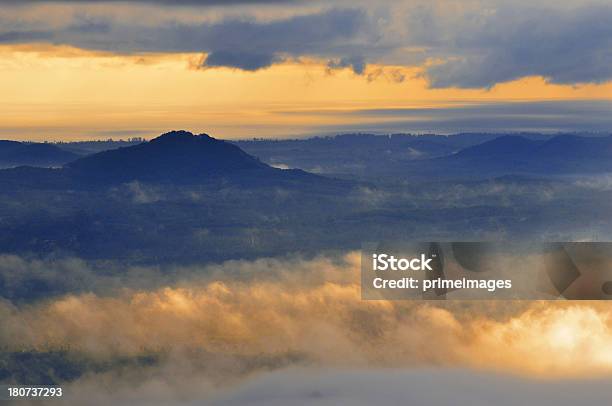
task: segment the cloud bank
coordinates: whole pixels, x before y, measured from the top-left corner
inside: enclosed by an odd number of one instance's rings
[[[612,317],[608,307],[597,305],[498,302],[489,304],[452,302],[438,305],[416,302],[363,301],[359,298],[359,254],[352,253],[342,257],[330,256],[304,260],[297,258],[283,260],[235,261],[202,269],[192,268],[193,276],[187,280],[148,289],[129,288],[113,293],[76,293],[25,305],[14,304],[6,300],[0,303],[0,345],[14,350],[33,348],[62,348],[66,346],[93,356],[137,355],[144,349],[199,351],[247,356],[294,353],[319,365],[400,367],[426,365],[493,369],[539,375],[579,376],[612,373]]]
[[[611,80],[612,72],[609,68],[612,63],[612,54],[608,51],[612,45],[612,29],[608,23],[612,17],[611,6],[597,5],[567,11],[563,11],[534,7],[525,9],[499,8],[489,17],[471,26],[464,26],[462,30],[454,34],[455,41],[452,48],[446,45],[448,54],[444,62],[432,66],[425,72],[432,86],[441,88],[450,87],[474,88],[491,87],[500,82],[505,82],[528,76],[542,76],[552,83],[563,84],[590,83],[602,83]],[[435,38],[436,34],[431,32],[431,37]]]
[[[317,130],[322,133],[347,132],[402,132],[407,131],[452,134],[463,132],[540,132],[546,133],[557,132],[580,132],[587,131],[607,133],[612,126],[612,121],[608,113],[612,107],[612,103],[604,100],[570,100],[564,101],[512,102],[476,102],[438,107],[418,108],[357,109],[349,111],[320,110],[314,112],[326,118],[335,118],[344,124],[319,126]],[[282,111],[278,114],[288,115],[313,114],[313,112],[293,111]],[[360,119],[359,124],[349,124],[351,119]]]
[[[578,404],[597,405],[607,399],[607,381],[569,381],[535,382],[506,376],[484,375],[455,370],[445,371],[425,369],[420,371],[410,370],[307,371],[293,370],[263,375],[215,401],[212,404],[237,405],[281,405],[285,406],[298,405],[385,405],[412,404],[422,406],[457,405],[483,406],[494,404],[500,406],[527,404],[542,406],[552,406]]]
[[[37,11],[34,2],[21,3],[0,14],[0,43],[21,43],[46,42],[121,53],[158,52],[200,52],[206,54],[205,67],[227,67],[249,71],[261,69],[288,59],[313,58],[323,60],[331,69],[348,68],[357,74],[366,74],[368,65],[418,66],[433,88],[489,88],[497,84],[531,76],[541,76],[551,83],[566,84],[601,83],[612,80],[611,56],[612,32],[608,23],[612,18],[612,6],[597,1],[531,2],[456,2],[449,0],[439,0],[434,2],[410,1],[371,3],[338,1],[334,3],[273,2],[262,12],[246,6],[240,15],[233,6],[244,2],[233,1],[211,14],[196,6],[188,18],[164,1],[116,2],[107,13],[89,8],[100,2],[69,2],[61,6],[62,19],[54,18],[53,7],[44,14]],[[166,10],[166,17],[147,23],[146,19],[131,17],[130,7],[162,7]],[[181,6],[222,5],[217,1],[193,1],[178,2]]]
[[[78,359],[92,367],[74,381],[62,383],[67,393],[64,404],[116,404],[145,405],[170,404],[327,405],[395,404],[408,400],[420,405],[458,405],[517,404],[559,405],[570,404],[598,405],[607,397],[612,366],[612,312],[605,303],[516,302],[462,302],[442,303],[370,301],[360,300],[358,252],[341,255],[331,254],[310,258],[261,259],[254,261],[231,261],[217,265],[174,269],[174,277],[167,276],[169,269],[141,268],[131,276],[146,281],[144,285],[129,282],[124,288],[108,289],[109,279],[87,269],[80,271],[88,276],[91,292],[75,292],[22,304],[0,299],[0,347],[5,352],[44,354],[61,350],[68,361]],[[50,263],[26,261],[16,257],[3,257],[0,262],[14,273],[45,273]],[[73,260],[54,266],[72,274],[85,263]],[[150,362],[125,362],[138,357],[152,357]]]
[[[609,380],[604,379],[592,380],[529,380],[501,374],[482,374],[464,370],[416,369],[345,369],[288,368],[273,372],[264,372],[230,385],[216,385],[202,376],[182,376],[182,384],[156,378],[146,383],[139,383],[114,381],[107,376],[95,378],[106,384],[113,384],[113,390],[101,390],[100,381],[95,382],[93,378],[83,379],[66,388],[69,394],[66,403],[96,405],[114,404],[119,405],[199,405],[203,403],[211,405],[287,406],[298,405],[342,405],[351,406],[413,404],[421,406],[457,405],[464,406],[488,406],[492,404],[503,406],[522,404],[545,406],[574,405],[596,406],[607,403],[609,392]]]

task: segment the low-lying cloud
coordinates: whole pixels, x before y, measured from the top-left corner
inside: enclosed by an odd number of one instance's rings
[[[114,380],[107,376],[87,377],[65,388],[68,394],[66,402],[70,404],[107,405],[199,405],[203,403],[211,405],[287,406],[298,405],[347,405],[351,406],[413,404],[421,406],[457,405],[464,406],[488,406],[492,404],[503,406],[522,404],[545,406],[573,405],[596,406],[608,403],[610,380],[596,379],[532,380],[501,374],[483,374],[464,370],[420,369],[352,369],[286,368],[272,372],[265,372],[225,385],[216,384],[202,375],[190,376],[181,376],[181,383],[176,379],[163,380],[156,377],[146,382],[138,383],[126,380]],[[106,384],[114,390],[102,389]]]
[[[572,404],[599,405],[607,395],[612,366],[612,311],[606,303],[538,302],[448,302],[365,301],[360,298],[358,252],[344,255],[329,254],[311,258],[292,257],[251,261],[231,261],[217,265],[174,268],[140,268],[124,286],[108,289],[109,279],[77,259],[61,264],[68,278],[79,267],[88,275],[89,292],[75,292],[22,304],[0,299],[0,347],[5,352],[42,354],[59,351],[86,371],[75,380],[62,383],[67,395],[61,404],[108,404],[153,405],[170,404],[325,405],[397,404],[400,400],[422,405],[452,405],[525,404],[552,405]],[[2,257],[3,267],[16,273],[32,272],[32,268],[43,274],[48,266],[44,261],[34,262],[15,257]],[[153,357],[150,362],[124,362],[142,357]],[[54,278],[63,278],[56,270]]]
[[[594,406],[606,402],[608,381],[533,381],[518,379],[514,377],[477,374],[465,371],[425,369],[421,370],[367,370],[345,371],[315,371],[293,370],[267,374],[256,379],[213,401],[213,405],[305,405],[385,405],[412,404],[422,406],[457,405],[483,406],[488,405],[507,406],[521,404],[544,406],[553,406],[579,404]]]
[[[539,375],[594,375],[612,372],[612,320],[609,308],[601,304],[523,303],[503,302],[487,304],[455,302],[444,304],[413,302],[362,301],[360,297],[358,253],[351,253],[344,257],[330,256],[304,260],[296,258],[284,260],[231,261],[224,264],[191,271],[202,276],[152,289],[127,288],[111,295],[89,293],[71,294],[26,305],[18,305],[5,301],[0,304],[1,324],[0,345],[16,350],[24,348],[61,348],[67,346],[96,357],[139,354],[144,349],[199,351],[243,355],[296,353],[317,364],[333,366],[360,366],[400,367],[429,365],[493,369]]]

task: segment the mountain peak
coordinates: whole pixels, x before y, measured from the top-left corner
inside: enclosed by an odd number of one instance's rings
[[[164,134],[150,141],[138,145],[101,152],[75,161],[65,167],[72,172],[92,181],[113,182],[122,182],[136,180],[156,182],[198,183],[212,178],[245,176],[248,171],[250,174],[274,171],[273,169],[243,151],[238,147],[225,141],[216,139],[206,134],[195,135],[187,131],[173,131]]]
[[[216,140],[208,135],[204,133],[197,135],[185,130],[175,130],[163,134],[151,140],[151,142],[157,143],[162,142],[172,142],[170,143],[179,142],[204,141],[211,141]]]

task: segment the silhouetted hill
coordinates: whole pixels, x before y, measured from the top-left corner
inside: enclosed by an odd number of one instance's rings
[[[132,146],[102,152],[78,159],[57,170],[22,167],[1,171],[0,176],[0,184],[17,187],[49,187],[53,188],[76,187],[85,187],[89,188],[105,185],[119,184],[134,181],[149,183],[193,184],[205,184],[220,185],[227,183],[249,187],[268,186],[303,186],[307,184],[330,184],[331,180],[299,170],[283,170],[270,167],[234,145],[227,142],[215,139],[205,134],[197,135],[184,131],[173,131],[147,142]]]
[[[146,141],[141,138],[129,138],[126,140],[114,140],[110,139],[104,140],[82,141],[62,141],[53,144],[55,145],[63,150],[71,152],[81,156],[91,155],[92,154],[109,150],[136,145]]]
[[[132,180],[162,182],[196,183],[208,177],[229,175],[249,171],[260,172],[273,171],[273,169],[247,154],[237,147],[224,141],[217,140],[205,134],[197,135],[184,131],[173,131],[147,142],[138,145],[101,152],[75,161],[65,167],[79,176],[98,181],[126,182]]]
[[[528,139],[518,136],[503,136],[476,146],[469,147],[449,156],[426,161],[418,170],[420,174],[427,173],[448,174],[454,176],[497,176],[501,174],[537,174],[552,175],[598,173],[612,172],[612,136],[592,137],[569,135],[558,135],[545,141]]]
[[[247,152],[274,166],[296,168],[323,174],[331,174],[348,178],[357,177],[370,179],[388,174],[401,173],[406,167],[410,167],[410,161],[424,160],[450,155],[465,148],[482,144],[500,137],[500,134],[478,133],[464,133],[449,135],[423,134],[419,135],[407,134],[397,134],[381,135],[357,133],[323,137],[316,137],[304,139],[274,140],[249,140],[233,142]],[[548,138],[545,134],[521,133],[521,137],[530,140],[542,140]]]
[[[24,143],[12,141],[0,141],[0,167],[13,167],[25,165],[31,166],[50,167],[57,167],[65,164],[80,157],[79,155],[62,149],[52,144],[42,143]]]
[[[591,176],[594,170],[610,169],[610,138],[548,137],[536,144],[524,139],[503,137],[464,148],[438,159],[392,160],[383,148],[375,148],[363,171],[379,177],[368,182],[343,182],[299,171],[274,169],[226,142],[184,132],[173,132],[147,143],[93,155],[57,169],[24,167],[0,170],[0,252],[35,258],[74,257],[144,263],[206,261],[273,256],[293,252],[315,254],[323,250],[355,250],[365,241],[404,240],[415,236],[428,241],[491,238],[559,240],[592,238],[595,233],[608,238],[612,222],[609,218],[610,184],[608,176]],[[11,266],[0,271],[5,283],[5,291],[35,300],[37,291],[61,295],[73,283],[49,284],[44,274],[34,270],[18,290]],[[373,146],[385,140],[362,139]],[[336,148],[338,159],[349,152]],[[413,141],[437,142],[433,137]],[[350,136],[339,141],[350,145]],[[355,180],[354,171],[346,176]],[[82,276],[75,275],[77,286]],[[367,147],[354,149],[367,152]]]
[[[0,140],[0,152],[3,152],[19,146],[24,144],[16,141],[4,140]]]
[[[538,146],[545,142],[544,141],[532,140],[520,136],[510,135],[505,135],[480,144],[463,149],[454,155],[455,158],[474,157],[480,159],[495,157],[527,154],[534,150]]]
[[[448,144],[445,136],[417,136],[402,134],[387,135],[385,136],[369,134],[343,134],[331,137],[317,137],[305,139],[283,140],[266,140],[238,141],[234,143],[270,165],[281,167],[298,168],[308,171],[325,174],[344,175],[361,175],[369,173],[371,167],[378,165],[384,160],[385,166],[417,159],[422,159],[446,155],[458,149],[456,146]]]

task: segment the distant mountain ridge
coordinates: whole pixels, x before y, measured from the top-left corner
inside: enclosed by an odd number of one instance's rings
[[[555,175],[599,173],[612,172],[612,136],[590,137],[571,135],[558,135],[546,140],[533,140],[518,136],[503,136],[487,142],[461,150],[455,154],[429,161],[427,166],[436,166],[440,170],[448,170],[457,173],[479,172],[484,174],[495,175],[513,173],[526,173]]]
[[[285,167],[300,168],[309,171],[346,177],[357,176],[366,178],[402,170],[410,166],[410,161],[418,161],[447,156],[466,148],[482,144],[500,137],[500,134],[484,133],[462,133],[451,135],[421,134],[398,134],[380,135],[364,133],[353,133],[333,136],[283,140],[252,140],[234,141],[235,144],[269,164]],[[520,133],[524,137],[531,140],[543,140],[549,136],[535,133]]]
[[[349,179],[375,180],[396,179],[424,179],[473,178],[493,177],[516,174],[550,175],[581,174],[612,172],[612,136],[596,136],[568,134],[552,135],[533,133],[495,134],[466,133],[446,136],[440,135],[423,135],[395,134],[386,136],[369,134],[350,134],[299,140],[268,140],[240,141],[235,143],[270,164],[286,167],[293,167],[316,171],[322,174],[332,174]]]
[[[213,138],[205,134],[195,135],[186,131],[173,131],[164,134],[148,142],[126,147],[101,152],[72,161],[60,169],[51,169],[23,167],[0,171],[0,183],[37,187],[49,186],[54,188],[91,187],[124,183],[135,181],[151,183],[199,184],[227,182],[255,187],[265,185],[282,185],[296,182],[300,184],[321,182],[326,183],[328,179],[299,170],[283,170],[274,168],[260,161],[231,143]]]
[[[58,167],[67,163],[80,157],[80,156],[72,152],[66,151],[52,144],[46,143],[26,143],[2,140],[0,143],[0,167],[13,167],[26,165],[29,166],[52,167]]]
[[[547,141],[529,139],[518,135],[505,135],[473,146],[467,147],[459,151],[455,155],[455,157],[470,157],[485,158],[494,156],[523,154],[528,153]]]
[[[348,156],[369,177],[346,171],[346,181],[299,171],[272,168],[228,142],[180,131],[165,134],[151,141],[85,157],[59,168],[20,167],[0,171],[0,245],[4,253],[37,258],[77,257],[98,260],[114,259],[128,263],[159,263],[165,261],[223,261],[228,259],[266,257],[295,252],[315,254],[323,250],[351,251],[359,248],[363,241],[403,240],[412,236],[432,240],[497,238],[580,239],[594,235],[593,230],[607,237],[611,228],[609,213],[610,192],[607,177],[591,176],[610,167],[611,137],[590,138],[569,136],[497,137],[461,148],[455,146],[443,157],[402,160],[400,156],[419,149],[415,143],[403,144],[407,139],[390,140],[368,138],[354,149],[337,146],[327,155],[332,163]],[[28,294],[45,283],[44,279],[26,287]],[[350,147],[353,136],[339,140]],[[399,159],[385,152],[390,145]],[[437,140],[413,139],[428,145]],[[284,144],[284,153],[298,146]],[[350,157],[357,150],[359,157]]]
[[[32,168],[18,168],[0,171],[0,184],[24,187],[37,187],[41,185],[57,188],[92,187],[137,181],[149,183],[198,184],[227,182],[247,186],[326,183],[331,179],[296,169],[277,169],[281,167],[294,167],[353,180],[483,178],[510,175],[558,175],[604,173],[612,172],[612,136],[595,137],[572,135],[546,136],[542,134],[506,135],[494,137],[490,134],[466,134],[454,136],[425,136],[395,135],[386,137],[370,135],[346,135],[330,138],[317,138],[308,140],[231,142],[216,139],[205,134],[195,135],[187,131],[170,131],[150,141],[93,154],[69,162],[60,169]],[[9,152],[14,156],[31,154],[20,159],[40,162],[48,151],[57,152],[53,144],[26,144],[10,141],[0,141],[0,156]],[[263,152],[267,156],[266,163],[241,149],[242,144],[252,150]],[[74,155],[60,151],[66,159]],[[275,157],[288,160],[275,161]]]

